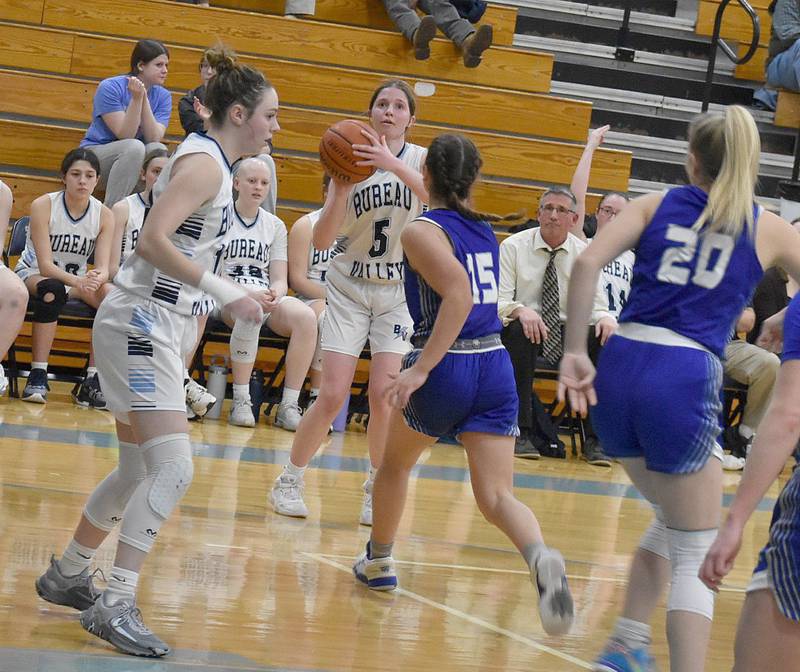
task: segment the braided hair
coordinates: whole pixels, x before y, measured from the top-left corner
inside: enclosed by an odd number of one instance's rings
[[[429,146],[425,163],[430,181],[430,190],[435,198],[442,201],[448,208],[457,212],[462,216],[468,219],[491,222],[518,220],[522,218],[522,212],[503,216],[489,213],[483,213],[473,210],[469,204],[471,190],[478,177],[483,163],[478,150],[471,140],[461,134],[444,134],[436,137]]]

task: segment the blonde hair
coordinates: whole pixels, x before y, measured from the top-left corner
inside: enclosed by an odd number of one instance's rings
[[[271,173],[269,165],[262,159],[257,156],[251,156],[241,161],[235,169],[235,176],[237,176],[243,171],[247,171],[252,168],[265,170],[270,178],[271,180]]]
[[[754,191],[758,176],[760,152],[760,140],[759,133],[752,115],[742,106],[730,105],[723,116],[716,114],[705,114],[695,119],[689,126],[689,149],[696,161],[697,168],[703,181],[710,183],[707,205],[692,228],[698,232],[706,223],[708,231],[718,231],[738,238],[745,225],[749,236],[754,233]]]

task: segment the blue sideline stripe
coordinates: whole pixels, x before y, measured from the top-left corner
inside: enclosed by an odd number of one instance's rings
[[[514,477],[514,484],[517,488],[636,499],[643,499],[637,489],[630,484],[516,473]],[[118,448],[115,433],[53,428],[4,423],[0,428],[3,437],[26,440],[85,445],[101,448]],[[199,457],[222,459],[237,459],[243,462],[259,464],[284,464],[289,451],[276,449],[243,447],[221,444],[193,443],[193,454]],[[311,464],[316,467],[327,470],[363,473],[368,469],[368,459],[324,454],[315,457]],[[468,470],[462,467],[440,466],[423,464],[415,466],[414,475],[419,478],[457,482],[466,482],[470,479]],[[757,508],[761,511],[771,511],[775,504],[775,498],[764,498]],[[734,495],[724,494],[723,505],[727,507],[731,504]],[[226,452],[235,454],[226,456]]]

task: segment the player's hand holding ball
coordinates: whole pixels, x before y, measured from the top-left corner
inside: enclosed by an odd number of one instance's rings
[[[359,156],[355,148],[364,146],[365,138],[372,138],[373,142],[380,143],[374,131],[368,124],[357,120],[345,120],[336,123],[326,130],[321,139],[319,149],[320,159],[326,171],[337,184],[353,185],[366,179],[372,175],[379,166],[374,165],[369,161],[364,161],[364,156]]]

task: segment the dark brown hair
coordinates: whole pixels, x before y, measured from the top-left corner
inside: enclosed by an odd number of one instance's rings
[[[89,163],[95,171],[99,179],[101,173],[99,160],[95,153],[86,148],[78,147],[68,152],[63,159],[60,168],[60,173],[63,178],[74,164],[79,161],[85,161]]]
[[[261,72],[238,62],[235,52],[223,47],[215,47],[205,52],[207,63],[216,70],[216,75],[212,77],[207,86],[204,104],[211,112],[210,122],[216,126],[222,125],[226,111],[232,104],[240,103],[247,111],[249,117],[261,101],[265,92],[273,88],[271,84]]]
[[[397,88],[401,90],[405,96],[408,103],[410,114],[414,117],[416,109],[416,99],[412,89],[405,81],[398,79],[393,79],[382,82],[373,93],[369,103],[368,110],[371,112],[377,98],[382,91],[389,88]]]
[[[130,75],[138,75],[138,65],[140,62],[147,63],[162,55],[169,57],[169,52],[166,46],[160,41],[149,39],[144,39],[137,42],[132,52],[130,62]]]

